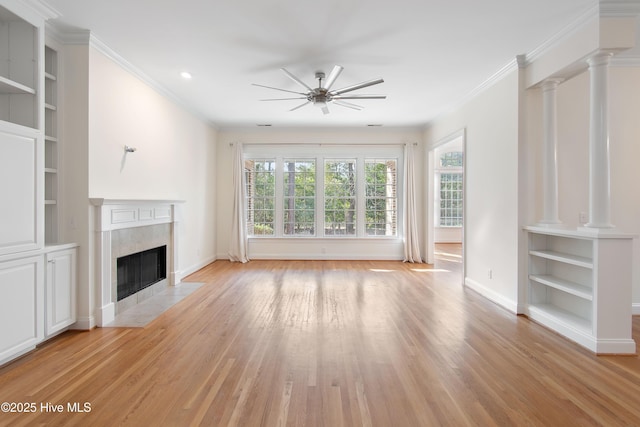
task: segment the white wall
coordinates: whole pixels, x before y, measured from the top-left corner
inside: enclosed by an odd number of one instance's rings
[[[177,270],[180,278],[215,260],[216,222],[215,196],[216,131],[212,126],[193,116],[159,93],[91,46],[88,35],[86,43],[65,45],[62,53],[64,70],[63,126],[61,137],[64,162],[62,166],[61,241],[80,243],[78,262],[78,321],[75,327],[81,329],[94,326],[93,312],[95,307],[93,209],[88,198],[185,200],[182,206],[182,221],[179,225],[179,249]],[[139,150],[124,157],[124,145],[134,146]]]
[[[93,47],[90,51],[89,111],[89,198],[184,200],[180,227],[178,265],[179,272],[191,272],[215,258],[215,170],[212,166],[216,163],[215,153],[216,130],[210,125],[196,118],[127,71]],[[124,154],[124,145],[135,147],[137,152]]]
[[[518,157],[518,71],[513,71],[492,86],[488,88],[453,112],[435,121],[425,132],[427,145],[432,144],[461,129],[466,129],[465,171],[465,283],[496,302],[513,311],[517,311],[518,289],[518,237],[520,233],[518,221],[518,184],[519,180]],[[489,269],[492,273],[489,279]]]
[[[245,144],[272,144],[283,143],[316,144],[322,143],[335,144],[396,144],[417,142],[416,158],[422,158],[422,132],[417,129],[370,128],[358,129],[345,129],[262,128],[258,129],[231,129],[221,130],[218,136],[217,169],[218,196],[217,213],[217,257],[227,259],[231,224],[232,190],[231,186],[232,154],[231,143],[238,142]],[[249,245],[250,257],[255,254],[259,258],[321,259],[402,259],[402,250],[401,241],[370,240],[366,243],[356,239],[309,239],[293,238],[289,239],[253,239]],[[417,164],[418,175],[416,179],[419,194],[418,207],[424,206],[423,199],[425,176],[421,167]],[[421,224],[420,235],[423,235],[425,224]],[[424,218],[424,212],[420,211],[419,217]]]
[[[62,52],[63,69],[60,75],[64,86],[61,88],[63,125],[60,134],[59,148],[61,155],[59,194],[61,202],[58,207],[60,218],[60,241],[65,242],[75,242],[80,244],[77,261],[78,262],[77,327],[82,330],[91,327],[94,303],[94,296],[92,291],[93,275],[93,252],[91,243],[93,236],[89,204],[88,177],[88,124],[89,110],[88,105],[89,57],[89,45],[67,45]]]

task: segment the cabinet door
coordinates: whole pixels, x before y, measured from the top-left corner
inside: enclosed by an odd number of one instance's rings
[[[43,338],[44,320],[42,315],[44,311],[44,277],[43,257],[39,255],[13,260],[0,263],[0,364],[34,348]]]
[[[46,333],[47,337],[67,327],[76,321],[76,249],[68,249],[47,254],[47,275],[46,279],[47,283],[46,304]]]
[[[2,220],[0,224],[0,255],[14,253],[41,248],[44,236],[43,225],[43,186],[44,180],[42,164],[43,159],[41,146],[38,142],[38,137],[22,136],[0,130],[0,198],[3,202],[1,210]]]

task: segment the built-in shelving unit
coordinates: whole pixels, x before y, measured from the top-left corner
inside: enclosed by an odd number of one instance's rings
[[[34,348],[44,337],[44,256],[42,252],[44,244],[43,220],[44,200],[43,129],[44,101],[42,72],[43,64],[43,49],[42,38],[44,27],[44,18],[24,2],[0,0],[0,198],[3,202],[0,226],[0,364]]]
[[[631,283],[630,272],[632,236],[586,230],[569,230],[538,227],[526,227],[529,237],[528,266],[528,293],[527,314],[531,318],[597,353],[635,353],[635,343],[631,337]]]
[[[33,25],[4,8],[0,7],[0,120],[6,122],[33,128],[38,128],[37,67],[38,52],[37,47],[37,29]]]
[[[47,244],[57,243],[59,239],[58,224],[59,209],[58,205],[59,191],[59,146],[60,142],[58,136],[59,120],[58,107],[58,51],[49,45],[45,45],[45,98],[44,102],[45,126],[45,238]]]

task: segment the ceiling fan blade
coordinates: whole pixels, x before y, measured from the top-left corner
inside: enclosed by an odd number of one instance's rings
[[[377,79],[376,79],[364,82],[354,85],[350,86],[340,89],[332,91],[329,93],[333,96],[338,95],[359,89],[367,87],[378,84],[382,83],[385,81],[381,78]]]
[[[293,111],[303,107],[311,103],[311,101],[308,101],[300,105],[289,110],[289,111]]]
[[[333,101],[334,104],[349,108],[356,110],[362,110],[364,107],[351,103],[343,101],[337,100],[338,101]]]
[[[305,88],[310,92],[314,90],[297,77],[284,68],[280,69],[290,78],[295,82]]]
[[[352,95],[348,95],[342,96],[343,95],[334,96],[331,98],[335,100],[354,99],[386,99],[386,95],[361,95],[356,94]]]
[[[330,113],[328,106],[325,104],[321,109],[323,113],[324,115],[325,113],[325,115]]]
[[[328,91],[342,71],[343,67],[339,65],[335,65],[333,69],[324,83],[324,88]]]
[[[280,101],[289,100],[293,100],[308,99],[305,97],[295,97],[291,98],[286,98],[268,99],[262,99],[259,101]]]
[[[305,93],[288,90],[274,87],[257,84],[253,83],[252,85],[265,88],[272,89],[285,92],[293,93],[301,95],[306,95]]]

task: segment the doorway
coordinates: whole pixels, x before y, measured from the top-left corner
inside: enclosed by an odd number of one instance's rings
[[[459,257],[462,266],[461,273],[461,281],[464,280],[465,269],[464,256],[464,231],[465,205],[464,201],[465,175],[465,130],[463,129],[439,141],[430,149],[428,154],[429,166],[428,228],[428,246],[427,261],[431,264],[436,257],[449,256]],[[449,247],[457,246],[462,249],[450,254],[443,254],[441,249]]]

